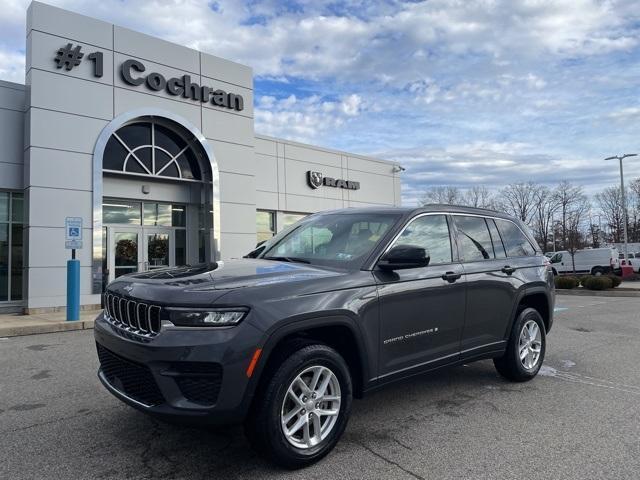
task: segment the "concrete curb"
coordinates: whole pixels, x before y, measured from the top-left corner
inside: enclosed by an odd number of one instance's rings
[[[589,296],[612,297],[640,297],[640,291],[631,289],[623,290],[618,289],[610,290],[599,291],[578,289],[573,289],[569,290],[565,289],[556,289],[556,293],[559,295],[576,296]]]
[[[50,322],[28,325],[22,325],[0,326],[0,337],[12,337],[39,334],[54,333],[92,329],[94,328],[94,319],[90,320],[66,321],[54,322]]]

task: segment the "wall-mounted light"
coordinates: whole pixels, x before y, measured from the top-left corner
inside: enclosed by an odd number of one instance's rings
[[[393,168],[393,173],[398,173],[402,172],[406,170],[406,168],[400,165],[395,165]]]
[[[145,194],[149,194],[150,192],[150,186],[148,185],[142,185],[142,193]]]

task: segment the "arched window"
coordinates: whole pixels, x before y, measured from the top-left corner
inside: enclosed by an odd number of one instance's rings
[[[186,180],[203,180],[203,170],[200,165],[206,157],[199,142],[192,134],[181,132],[179,126],[175,125],[149,117],[131,122],[118,129],[107,142],[103,158],[103,171]]]

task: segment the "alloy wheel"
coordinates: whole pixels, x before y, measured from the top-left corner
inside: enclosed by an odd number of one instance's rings
[[[297,375],[288,387],[281,409],[281,422],[282,430],[288,442],[295,447],[301,449],[309,449],[319,444],[331,433],[337,422],[340,411],[341,393],[339,380],[332,370],[324,366],[317,365],[307,368]]]
[[[529,320],[523,325],[519,338],[519,357],[523,367],[528,370],[533,370],[537,365],[540,359],[542,346],[542,337],[539,325],[534,320]]]

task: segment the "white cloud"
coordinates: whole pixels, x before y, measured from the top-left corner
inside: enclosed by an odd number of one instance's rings
[[[23,84],[25,80],[25,58],[23,54],[14,51],[10,51],[0,48],[0,79]]]
[[[255,128],[257,132],[304,142],[313,142],[322,138],[326,133],[334,131],[342,127],[362,112],[362,101],[358,95],[352,94],[344,97],[341,101],[337,102],[323,100],[320,96],[314,95],[304,98],[298,98],[294,94],[280,100],[272,96],[263,96],[258,98],[255,114]]]
[[[638,149],[640,29],[640,10],[635,0],[448,0],[374,2],[355,0],[329,3],[305,0],[290,4],[277,1],[199,0],[47,0],[51,3],[252,66],[256,75],[255,108],[256,132],[366,153],[375,153],[399,160],[410,167],[405,178],[406,198],[434,183],[481,181],[502,184],[517,178],[572,179],[596,185],[608,180],[610,172],[594,160],[622,151]],[[4,0],[0,24],[0,79],[23,81],[25,11],[30,0]],[[630,166],[630,175],[640,174]]]

